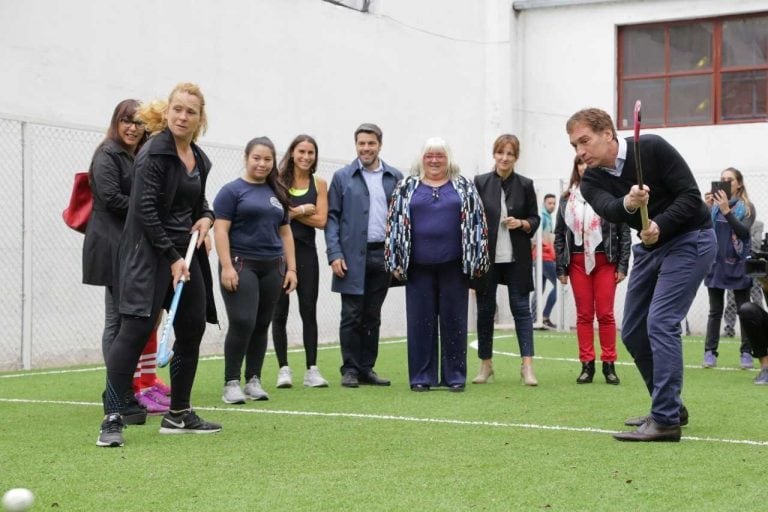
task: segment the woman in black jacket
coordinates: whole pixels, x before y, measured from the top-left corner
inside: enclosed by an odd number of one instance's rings
[[[123,398],[130,388],[132,375],[143,346],[162,309],[170,303],[174,288],[181,278],[187,280],[178,308],[174,329],[176,338],[170,372],[172,389],[170,409],[161,422],[160,433],[169,434],[219,432],[222,426],[204,421],[191,409],[190,396],[206,321],[216,322],[210,267],[203,243],[214,218],[205,196],[206,180],[211,167],[210,160],[194,142],[207,126],[202,92],[195,84],[181,83],[171,92],[168,102],[156,102],[140,110],[140,116],[155,135],[143,146],[136,159],[134,183],[120,248],[119,281],[119,309],[123,322],[107,358],[106,416],[102,423],[97,446],[123,446]],[[198,247],[189,269],[182,256],[194,231],[199,231]]]
[[[486,383],[493,374],[492,359],[493,332],[497,288],[500,283],[507,286],[511,311],[515,322],[515,329],[522,361],[520,374],[524,384],[535,387],[538,383],[533,371],[532,362],[534,353],[533,338],[533,326],[530,308],[529,296],[534,287],[532,274],[531,239],[538,228],[540,219],[533,181],[516,173],[514,167],[519,155],[519,141],[515,135],[505,134],[498,137],[493,145],[494,171],[475,176],[474,183],[485,209],[488,231],[488,244],[491,267],[488,273],[476,281],[478,354],[482,364],[472,383]]]
[[[594,320],[597,316],[601,350],[602,370],[607,383],[617,385],[620,381],[615,372],[616,350],[616,325],[614,315],[615,287],[627,276],[630,251],[630,230],[627,224],[613,224],[599,217],[581,195],[580,183],[587,166],[577,156],[574,161],[568,190],[560,197],[555,232],[556,271],[560,282],[564,285],[570,281],[577,309],[577,335],[582,368],[576,382],[580,384],[591,383],[595,372],[594,329]]]
[[[144,123],[136,116],[140,103],[132,98],[121,101],[115,108],[106,137],[95,150],[89,170],[89,178],[93,199],[93,207],[85,234],[82,260],[84,284],[105,286],[105,325],[102,337],[102,351],[105,363],[110,348],[119,330],[121,319],[114,296],[117,277],[113,271],[128,208],[129,197],[133,180],[133,167],[135,155],[147,139]],[[144,424],[147,414],[160,414],[168,411],[167,387],[156,375],[156,331],[152,330],[144,348],[140,362],[136,369],[132,393],[127,398],[127,406],[123,413],[125,424]]]
[[[135,155],[147,138],[144,123],[135,116],[140,103],[133,99],[125,99],[116,106],[105,138],[95,150],[89,170],[89,180],[93,197],[93,207],[85,233],[82,262],[84,284],[105,286],[105,325],[102,337],[102,349],[105,362],[111,345],[120,327],[120,316],[113,298],[113,287],[117,278],[113,274],[113,262],[115,262],[126,215],[133,178],[133,167]]]

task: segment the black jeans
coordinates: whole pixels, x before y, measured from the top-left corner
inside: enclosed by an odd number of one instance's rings
[[[720,329],[724,306],[724,296],[725,290],[718,288],[708,288],[709,302],[709,312],[705,342],[705,351],[712,351],[717,357],[720,335]],[[738,310],[744,303],[749,302],[750,288],[739,290],[733,290],[737,309]],[[750,353],[751,349],[749,337],[745,332],[742,325],[740,353]]]
[[[242,363],[245,357],[245,381],[255,376],[260,378],[267,345],[267,336],[275,305],[280,294],[284,294],[282,287],[284,271],[281,257],[268,260],[242,260],[234,265],[239,277],[237,291],[231,292],[221,287],[221,291],[228,317],[229,326],[225,339],[224,351],[225,357],[225,381],[240,380]]]
[[[751,302],[745,302],[738,310],[738,314],[742,330],[747,334],[751,342],[752,350],[752,355],[756,358],[762,358],[768,356],[768,313],[759,306]]]
[[[316,249],[296,240],[295,249],[298,285],[296,291],[303,330],[303,344],[305,351],[306,368],[316,365],[318,340],[317,304],[319,289],[319,267]],[[288,343],[286,328],[288,319],[290,299],[288,294],[281,294],[274,311],[272,326],[272,335],[274,347],[279,367],[288,366],[287,347]]]
[[[378,353],[379,331],[381,320],[381,309],[387,294],[392,275],[384,269],[384,252],[383,248],[368,249],[366,256],[366,268],[364,290],[364,295],[342,294],[342,300],[340,330],[340,342],[343,362],[340,370],[342,374],[349,372],[356,374],[365,374],[371,371],[375,365]]]
[[[126,397],[132,394],[132,381],[136,366],[150,334],[154,328],[161,309],[168,306],[173,294],[170,265],[160,264],[158,269],[150,317],[123,315],[119,332],[112,344],[107,359],[107,384],[105,396],[105,410],[107,414],[121,411]],[[190,397],[198,363],[199,347],[205,329],[206,319],[206,298],[202,272],[198,260],[193,258],[190,270],[190,280],[186,282],[179,302],[174,324],[175,341],[173,346],[174,354],[170,364],[171,388],[171,410],[183,410],[190,407]]]

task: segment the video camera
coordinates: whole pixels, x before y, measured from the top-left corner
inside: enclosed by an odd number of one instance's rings
[[[750,255],[746,260],[746,274],[751,277],[764,277],[768,276],[768,232],[765,236],[759,249],[753,249]]]

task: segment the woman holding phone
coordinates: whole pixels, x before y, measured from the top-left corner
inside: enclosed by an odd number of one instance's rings
[[[717,239],[718,249],[715,262],[704,282],[707,287],[710,306],[705,341],[704,368],[714,368],[717,364],[720,327],[724,304],[723,298],[726,288],[734,291],[737,309],[744,303],[749,301],[749,295],[752,279],[746,275],[745,262],[751,247],[750,229],[755,219],[755,206],[750,202],[741,171],[731,167],[722,171],[720,184],[713,183],[713,190],[705,195],[705,202],[710,208]],[[742,329],[740,366],[744,369],[753,368],[753,361],[749,342]]]

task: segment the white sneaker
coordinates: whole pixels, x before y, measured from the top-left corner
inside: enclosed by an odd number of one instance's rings
[[[239,380],[231,380],[226,383],[224,387],[222,398],[223,402],[229,404],[244,404],[246,401],[246,397],[242,390],[240,386]]]
[[[306,387],[314,387],[319,388],[324,387],[328,387],[328,383],[322,376],[319,371],[318,367],[313,365],[306,372],[304,378],[303,385]]]
[[[262,388],[259,378],[254,376],[249,380],[244,389],[244,394],[252,400],[269,400],[269,396],[267,392]]]
[[[276,386],[278,388],[292,388],[292,372],[289,366],[284,366],[279,369]]]

